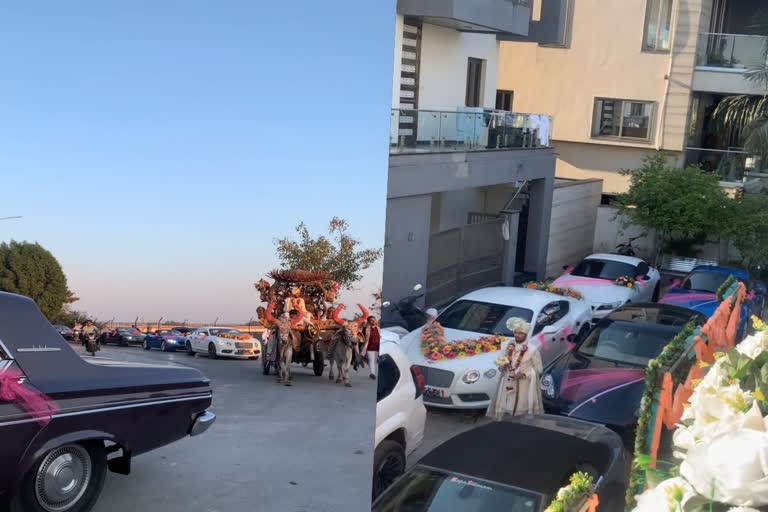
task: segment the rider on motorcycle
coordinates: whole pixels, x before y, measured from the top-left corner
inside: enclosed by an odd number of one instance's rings
[[[85,325],[82,330],[81,337],[83,341],[83,345],[86,347],[87,351],[92,353],[92,355],[95,355],[95,351],[99,350],[98,343],[99,331],[97,327],[95,326],[91,320],[87,320]],[[94,340],[88,340],[92,336]]]

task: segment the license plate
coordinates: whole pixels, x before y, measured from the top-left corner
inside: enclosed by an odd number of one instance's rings
[[[424,395],[428,397],[439,398],[444,398],[448,397],[447,390],[444,389],[425,386]]]

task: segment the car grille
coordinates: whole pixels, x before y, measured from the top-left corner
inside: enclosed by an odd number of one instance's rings
[[[252,350],[254,348],[253,343],[249,342],[236,342],[235,344],[236,348],[241,349],[250,349]]]
[[[489,394],[481,393],[474,393],[470,394],[459,394],[458,397],[462,402],[484,402],[490,400]]]
[[[436,387],[445,388],[449,388],[451,385],[454,377],[454,373],[449,371],[433,368],[426,366],[418,366],[419,369],[424,377],[426,385]]]

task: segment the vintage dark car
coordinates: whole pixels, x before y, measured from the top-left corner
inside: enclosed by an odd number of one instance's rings
[[[543,512],[575,472],[585,472],[592,476],[600,502],[599,510],[612,511],[623,510],[626,481],[624,474],[624,450],[620,436],[603,426],[558,416],[538,415],[519,417],[478,427],[455,436],[430,452],[383,493],[373,504],[372,512],[460,512],[493,511]]]
[[[91,510],[99,497],[107,470],[121,474],[129,474],[133,457],[189,436],[201,434],[213,424],[216,415],[208,411],[212,401],[210,382],[198,370],[177,366],[160,366],[122,363],[101,358],[85,358],[78,355],[50,324],[31,300],[17,295],[0,292],[0,440],[0,509],[6,506],[13,512],[82,512]]]
[[[66,326],[62,325],[54,325],[54,327],[65,340],[70,341],[74,341],[74,333],[72,329]]]
[[[625,306],[616,310],[600,321],[584,340],[577,344],[574,349],[557,360],[544,371],[541,382],[545,412],[562,415],[607,425],[622,435],[628,445],[632,444],[639,411],[641,397],[644,389],[644,371],[650,359],[657,357],[665,346],[690,322],[703,326],[708,317],[698,312],[676,306],[656,304],[639,304]]]

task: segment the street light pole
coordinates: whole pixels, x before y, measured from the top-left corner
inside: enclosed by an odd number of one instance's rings
[[[7,216],[9,217],[4,217],[0,218],[0,221],[7,220],[16,219],[20,219],[23,217],[21,216]]]

